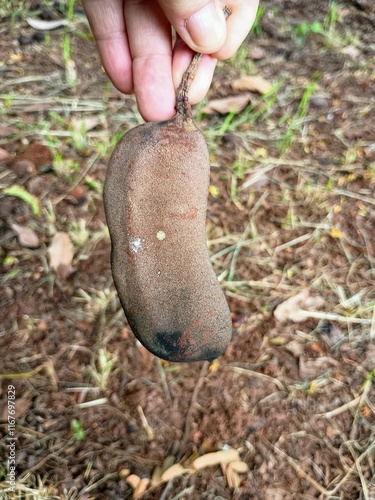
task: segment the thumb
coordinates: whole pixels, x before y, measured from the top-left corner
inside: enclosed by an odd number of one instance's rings
[[[226,39],[226,23],[222,5],[220,0],[194,0],[187,2],[184,0],[159,0],[159,3],[169,21],[186,44],[194,51],[209,54],[216,52],[222,47]]]

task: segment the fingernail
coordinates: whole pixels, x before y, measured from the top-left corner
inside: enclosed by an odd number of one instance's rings
[[[226,34],[226,24],[224,14],[220,4],[210,2],[204,7],[192,15],[190,18],[186,20],[186,27],[190,35],[192,40],[198,47],[200,49],[206,52],[218,50],[221,47],[220,42],[224,43]]]

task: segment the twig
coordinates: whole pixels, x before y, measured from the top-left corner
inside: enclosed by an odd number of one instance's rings
[[[271,382],[277,386],[281,391],[287,391],[287,389],[279,380],[268,375],[257,372],[236,366],[230,366],[229,364],[229,368],[233,370],[234,372],[251,377],[257,378]]]
[[[179,451],[177,455],[177,462],[182,458],[183,450],[187,442],[189,436],[190,430],[190,421],[192,417],[199,392],[203,383],[204,378],[208,370],[209,362],[205,361],[203,364],[196,383],[191,399],[188,411],[186,417],[184,433],[181,441]]]
[[[361,399],[361,395],[353,400],[329,412],[322,414],[317,415],[320,417],[324,417],[329,419],[338,415],[356,406],[360,403]]]
[[[312,237],[312,233],[308,233],[301,236],[291,240],[290,241],[278,246],[274,249],[275,254],[281,251],[296,245],[305,241],[311,238]]]
[[[57,205],[58,204],[67,197],[72,190],[77,187],[77,186],[88,173],[93,166],[99,155],[99,153],[96,153],[91,159],[88,163],[83,171],[78,177],[75,182],[71,187],[70,185],[69,191],[64,194],[60,196],[55,200],[53,201],[53,205]]]
[[[372,319],[359,318],[342,316],[337,314],[314,311],[302,310],[301,308],[301,313],[303,312],[306,317],[321,319],[324,319],[330,321],[335,321],[354,324],[358,324],[371,325],[372,323]]]
[[[311,477],[297,464],[295,460],[288,455],[283,451],[264,438],[262,438],[266,445],[270,447],[275,453],[287,460],[288,463],[307,481],[319,492],[326,496],[330,496],[334,494],[346,480],[354,471],[351,468],[335,487],[333,490],[328,490]]]
[[[237,260],[240,253],[241,247],[242,245],[247,239],[253,226],[252,218],[256,212],[263,203],[268,196],[270,191],[265,191],[252,209],[249,214],[249,221],[240,239],[236,245],[233,254],[229,272],[228,281],[232,281],[235,274],[235,269]]]
[[[184,449],[188,439],[190,431],[190,421],[195,408],[195,404],[206,373],[207,373],[209,362],[205,361],[202,366],[199,376],[192,395],[188,411],[186,417],[184,433],[180,445],[179,450],[176,457],[176,463],[180,461],[183,454]],[[173,485],[174,478],[169,480],[159,500],[167,500],[170,491]]]
[[[161,384],[164,391],[165,396],[168,401],[171,401],[171,397],[168,385],[166,378],[165,372],[162,367],[160,359],[157,357],[155,357],[158,371],[161,380]]]

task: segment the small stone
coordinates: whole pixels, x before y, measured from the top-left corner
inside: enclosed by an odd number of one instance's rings
[[[329,107],[329,101],[327,98],[320,96],[312,96],[310,99],[310,106],[318,109],[325,109]]]
[[[67,201],[73,205],[78,206],[80,206],[84,204],[87,200],[87,190],[85,187],[81,186],[76,186],[76,187],[72,189],[72,190],[66,198]]]
[[[249,52],[249,56],[254,60],[259,60],[264,58],[266,54],[265,50],[263,48],[259,47],[253,47]]]

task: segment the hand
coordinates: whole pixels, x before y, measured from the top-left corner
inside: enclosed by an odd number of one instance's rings
[[[230,0],[226,2],[218,0],[83,0],[83,5],[99,49],[104,68],[115,86],[125,94],[135,93],[139,110],[145,121],[160,121],[168,119],[174,115],[175,91],[192,57],[192,51],[200,52],[204,54],[189,93],[190,104],[198,103],[206,94],[211,83],[217,59],[223,60],[234,54],[250,30],[255,18],[259,0]],[[233,12],[226,22],[223,9],[226,4]],[[178,35],[173,47],[171,26],[175,29]]]

